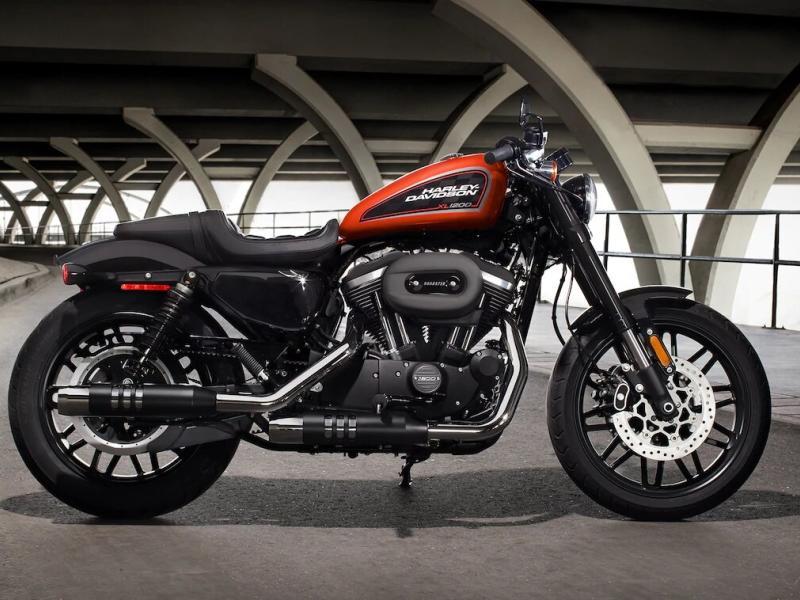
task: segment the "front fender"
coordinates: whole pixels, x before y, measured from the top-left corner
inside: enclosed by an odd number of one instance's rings
[[[668,302],[679,306],[693,301],[687,299],[692,291],[685,288],[671,286],[651,285],[627,290],[619,294],[622,303],[630,312],[634,319],[638,322],[648,321],[651,315],[649,307],[657,303],[661,304]],[[591,307],[582,313],[573,323],[572,329],[575,334],[582,335],[601,327],[606,317],[602,310],[596,307]]]

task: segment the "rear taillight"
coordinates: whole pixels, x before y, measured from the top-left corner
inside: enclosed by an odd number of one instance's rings
[[[124,283],[119,287],[123,291],[138,291],[161,292],[169,291],[172,287],[170,284],[148,283]]]
[[[80,285],[86,283],[87,275],[87,271],[85,267],[71,263],[65,263],[61,265],[62,282],[67,285]]]

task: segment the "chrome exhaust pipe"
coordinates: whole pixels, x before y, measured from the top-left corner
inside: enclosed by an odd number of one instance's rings
[[[288,405],[354,356],[359,348],[359,343],[345,341],[274,392],[263,394],[236,394],[220,393],[206,388],[184,385],[114,385],[102,384],[89,386],[63,388],[57,392],[55,400],[59,414],[70,416],[133,416],[140,415],[169,417],[184,416],[207,416],[214,413],[260,413],[276,411]]]
[[[509,316],[505,315],[502,319],[502,335],[509,354],[509,361],[512,371],[497,410],[485,421],[473,425],[444,423],[428,426],[428,443],[440,441],[459,441],[466,442],[486,440],[500,434],[506,428],[513,418],[517,406],[528,377],[528,366],[523,341],[519,329]]]

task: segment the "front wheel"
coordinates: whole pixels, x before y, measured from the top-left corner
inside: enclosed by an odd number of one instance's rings
[[[737,327],[720,314],[699,303],[653,306],[650,325],[673,356],[675,371],[670,377],[680,406],[678,416],[668,422],[657,419],[645,397],[637,395],[621,410],[614,409],[614,396],[621,379],[622,350],[617,336],[605,327],[571,339],[562,350],[548,389],[548,423],[551,439],[560,462],[574,482],[595,501],[616,512],[640,520],[676,520],[693,516],[715,507],[734,493],[746,480],[756,466],[766,443],[770,424],[770,393],[764,369],[752,346]]]
[[[65,301],[42,321],[23,346],[12,373],[9,390],[10,425],[16,445],[29,470],[50,493],[79,510],[102,517],[129,518],[149,517],[175,510],[199,496],[221,475],[237,450],[238,438],[201,445],[157,452],[146,450],[147,444],[164,433],[170,425],[152,420],[131,418],[65,417],[58,413],[52,397],[58,387],[102,383],[121,383],[126,376],[123,366],[127,360],[138,357],[138,341],[162,300],[160,294],[111,292],[83,292]],[[178,349],[165,350],[150,363],[145,383],[205,385],[237,375],[225,364],[205,362]],[[219,336],[220,332],[203,314],[193,312],[183,317],[178,328],[185,333]]]

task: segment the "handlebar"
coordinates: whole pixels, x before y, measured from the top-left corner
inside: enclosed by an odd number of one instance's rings
[[[509,143],[505,143],[500,145],[493,150],[485,153],[484,160],[489,164],[493,164],[509,160],[515,157],[517,153],[517,147]]]

